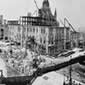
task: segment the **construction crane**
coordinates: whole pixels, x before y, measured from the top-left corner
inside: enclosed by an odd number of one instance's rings
[[[76,31],[70,23],[67,18],[64,18],[64,26],[66,21],[70,27],[71,27],[74,32],[76,32]]]
[[[34,2],[36,6],[39,13],[40,14],[42,14],[39,16],[43,17],[41,16],[46,14],[40,10],[42,9],[39,9],[38,4],[37,6],[36,0],[34,0]],[[34,14],[34,13],[33,12],[33,14]]]
[[[65,25],[61,19],[59,17],[60,22],[64,27]]]
[[[33,15],[38,12],[36,11],[38,10],[35,10],[32,15]]]
[[[67,19],[68,18],[64,18],[64,24],[63,21],[60,19],[59,19],[62,25],[65,27],[66,21],[67,23],[70,27],[71,27],[74,32],[76,32],[76,31]]]
[[[36,6],[38,10],[39,10],[38,6],[35,0],[34,1]]]
[[[38,6],[35,0],[34,1],[34,2],[36,6],[37,10],[34,11],[32,15],[33,15],[38,12],[36,11],[39,10]]]

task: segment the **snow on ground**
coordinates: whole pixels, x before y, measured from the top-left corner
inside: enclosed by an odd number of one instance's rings
[[[48,73],[42,76],[43,77],[39,77],[34,81],[33,85],[63,85],[64,78],[65,77],[55,72],[51,72],[49,73]]]
[[[30,61],[34,60],[33,59],[33,54],[35,54],[28,49],[27,52],[28,56],[27,57],[29,60]]]
[[[71,51],[79,52],[79,51],[83,49],[79,48],[75,48]]]
[[[62,63],[66,61],[69,61],[70,59],[70,57],[66,57],[60,58],[62,57],[58,58],[52,58],[44,56],[40,56],[42,60],[43,58],[45,61],[40,64],[39,67],[42,67],[40,68],[45,67],[52,66],[53,65]]]
[[[34,81],[32,85],[63,85],[64,81],[66,81],[64,82],[68,84],[69,82],[68,78],[67,77],[55,72],[51,72],[49,73],[42,75],[44,76],[39,77]],[[73,85],[74,85],[74,83],[75,81],[75,85],[79,85],[82,84],[80,85],[85,85],[85,84],[80,82],[73,79],[72,78]],[[79,83],[80,83],[81,84],[79,84]]]
[[[71,55],[72,57],[73,58],[80,56],[85,55],[85,51],[79,52],[78,51]]]

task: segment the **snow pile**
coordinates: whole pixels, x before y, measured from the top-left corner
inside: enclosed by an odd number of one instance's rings
[[[52,72],[48,73],[42,76],[43,77],[38,77],[33,84],[34,85],[63,85],[64,80],[64,76],[61,75],[55,72]]]
[[[83,52],[76,52],[70,56],[72,56],[72,58],[74,58],[80,56],[85,55],[85,51],[81,51]]]
[[[75,48],[71,51],[79,52],[79,51],[83,49],[79,48]]]
[[[55,72],[51,72],[49,73],[42,75],[44,76],[39,77],[34,81],[32,85],[63,85],[64,81],[66,84],[67,85],[69,85],[69,81],[68,77],[67,77]],[[85,85],[85,84],[80,82],[73,79],[72,80],[72,85]]]
[[[3,72],[3,76],[6,77],[7,77],[7,70],[5,65],[5,61],[4,63],[3,59],[0,58],[0,70],[4,71]],[[1,72],[0,75],[1,77]]]

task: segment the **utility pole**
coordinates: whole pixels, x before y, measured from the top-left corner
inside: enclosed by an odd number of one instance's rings
[[[2,82],[3,74],[3,70],[0,70],[0,75],[1,73],[0,78],[0,85]]]
[[[65,24],[66,26],[65,18],[64,21],[64,50],[66,50],[66,29]]]
[[[70,65],[69,74],[70,74],[69,77],[70,75],[69,85],[72,85],[72,65]],[[70,61],[72,57],[70,55]]]
[[[28,32],[28,21],[27,23],[26,30],[26,34],[25,45],[25,58],[27,55],[27,44]]]
[[[20,15],[19,23],[20,21],[20,25],[21,33],[21,48],[23,48],[23,38],[22,40],[23,36],[23,28],[24,28],[22,24],[22,17]]]

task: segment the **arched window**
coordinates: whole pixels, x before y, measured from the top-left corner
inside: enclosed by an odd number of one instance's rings
[[[1,33],[2,32],[5,30],[1,29]]]

